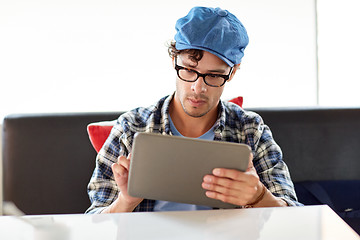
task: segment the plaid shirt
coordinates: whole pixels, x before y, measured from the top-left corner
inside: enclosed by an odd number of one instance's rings
[[[270,191],[275,196],[280,197],[287,202],[289,206],[302,205],[297,200],[293,184],[291,180],[287,166],[282,159],[282,153],[280,147],[275,143],[270,130],[263,122],[262,118],[256,113],[244,110],[237,105],[232,103],[220,101],[219,115],[214,127],[215,136],[214,140],[240,143],[244,143],[250,146],[254,155],[253,163],[261,181]],[[155,105],[145,108],[138,108],[121,115],[118,119],[103,147],[99,152],[96,159],[96,166],[91,179],[88,185],[88,193],[92,204],[86,213],[98,213],[113,202],[117,198],[119,191],[113,176],[111,165],[116,162],[120,155],[126,156],[131,152],[134,134],[137,132],[152,132],[167,135],[172,135],[169,122],[169,105],[173,96],[168,96],[163,98]],[[152,211],[154,206],[155,200],[144,199],[136,208],[134,211]]]

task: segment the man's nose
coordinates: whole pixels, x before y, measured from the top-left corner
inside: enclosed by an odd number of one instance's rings
[[[192,83],[191,89],[196,93],[203,93],[207,91],[207,86],[204,80],[204,77],[202,76],[200,76],[196,81]]]

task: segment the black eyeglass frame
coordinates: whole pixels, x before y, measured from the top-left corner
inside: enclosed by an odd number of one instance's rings
[[[230,77],[233,71],[233,67],[231,68],[229,73],[228,75],[216,74],[203,74],[198,72],[198,71],[181,66],[177,65],[177,58],[175,58],[175,69],[177,72],[178,77],[182,80],[186,82],[195,82],[200,78],[198,77],[202,77],[206,85],[213,87],[219,87],[223,86]],[[179,70],[184,69],[188,71],[193,72],[197,74],[197,78],[194,80],[190,80],[184,79],[180,76],[179,71]],[[224,82],[220,85],[213,85],[206,82],[206,76],[211,76],[220,77],[224,79]]]

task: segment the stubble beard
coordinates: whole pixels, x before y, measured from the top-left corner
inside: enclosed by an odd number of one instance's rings
[[[189,116],[191,117],[198,118],[205,116],[210,110],[211,109],[207,109],[206,111],[198,113],[192,113],[186,109],[185,104],[184,106],[184,101],[180,101],[184,112]],[[203,97],[199,99],[205,99],[207,101],[208,99]],[[190,107],[190,108],[194,109],[198,109],[194,107],[195,108]],[[184,98],[187,99],[187,98],[188,97]]]

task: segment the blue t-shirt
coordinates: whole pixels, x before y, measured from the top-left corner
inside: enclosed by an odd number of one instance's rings
[[[164,201],[157,200],[155,203],[153,211],[182,211],[203,210],[209,210],[213,208],[210,208],[212,207],[189,204],[180,203]],[[213,128],[213,127],[211,129],[197,139],[209,140],[213,140],[215,135]],[[172,121],[172,120],[169,114],[170,129],[174,136],[183,136],[176,128]]]

